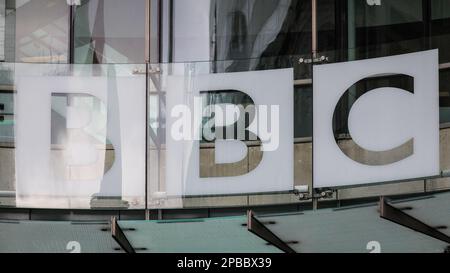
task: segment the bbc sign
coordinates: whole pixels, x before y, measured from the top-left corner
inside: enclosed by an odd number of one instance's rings
[[[314,126],[314,187],[327,187],[344,186],[411,179],[438,175],[440,171],[439,156],[439,91],[438,50],[343,63],[314,66],[314,111],[313,116]],[[354,98],[348,118],[348,129],[353,149],[349,149],[338,145],[332,123],[341,100],[347,93]],[[351,89],[366,79],[387,76],[395,77],[402,85],[391,86],[381,79],[373,84],[367,84],[357,91]]]
[[[90,207],[91,199],[97,197],[124,197],[133,202],[133,198],[142,196],[145,191],[145,143],[146,110],[145,99],[145,76],[137,76],[115,71],[114,66],[97,66],[79,65],[73,66],[46,64],[15,64],[15,83],[17,90],[15,101],[15,127],[16,203],[17,207]]]
[[[358,61],[314,66],[313,93],[313,179],[315,188],[337,187],[395,181],[434,176],[440,174],[439,159],[439,137],[438,50]],[[293,130],[293,71],[289,69],[193,76],[187,83],[182,76],[169,78],[168,110],[180,104],[188,104],[190,109],[195,109],[194,97],[199,95],[205,90],[228,92],[237,90],[248,95],[254,101],[256,106],[277,106],[280,112],[277,126],[273,126],[273,121],[269,118],[258,122],[271,122],[271,128],[278,130],[278,135],[272,130],[269,135],[280,141],[278,149],[264,151],[264,146],[268,139],[263,139],[261,147],[262,161],[248,163],[257,166],[249,172],[230,177],[201,177],[200,172],[201,165],[199,139],[169,140],[167,147],[167,181],[173,194],[196,195],[249,193],[293,190],[294,183],[293,154],[294,147]],[[222,158],[235,154],[242,155],[226,163],[236,163],[245,158],[251,151],[244,145],[236,148],[222,139],[216,139],[214,159],[217,165]],[[350,111],[343,118],[347,133],[341,144],[335,122],[345,102]],[[180,116],[176,114],[168,122],[168,128],[173,129],[174,119]],[[255,135],[265,134],[255,129]],[[173,135],[173,131],[168,131],[167,136]],[[262,112],[257,110],[257,116]]]
[[[162,143],[165,155],[159,159],[164,171],[164,192],[169,196],[217,195],[289,191],[294,187],[294,108],[293,69],[231,73],[174,75],[165,77],[165,139]],[[395,181],[439,175],[439,135],[438,50],[389,57],[314,66],[313,91],[313,181],[316,188],[337,187]],[[16,153],[17,195],[21,197],[32,196],[91,196],[97,194],[104,196],[136,196],[144,193],[146,144],[145,125],[145,77],[95,77],[65,76],[37,77],[25,76],[19,67],[16,71]],[[247,164],[249,168],[237,169],[231,174],[220,175],[220,171],[237,163]],[[107,145],[114,150],[113,162],[106,168],[106,151],[97,147]],[[202,158],[202,145],[213,147],[211,158]],[[205,162],[217,172],[205,173],[200,170]],[[62,147],[60,153],[50,153],[55,146]],[[340,130],[346,132],[344,142],[339,134]],[[345,128],[336,128],[338,118]],[[397,81],[384,80],[393,76]],[[226,99],[238,96],[241,100]],[[342,112],[343,107],[351,110]],[[156,163],[149,159],[149,165]]]

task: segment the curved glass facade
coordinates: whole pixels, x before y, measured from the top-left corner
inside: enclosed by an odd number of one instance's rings
[[[379,196],[419,194],[450,189],[449,173],[450,163],[449,138],[450,106],[447,102],[450,70],[449,40],[450,6],[444,1],[388,1],[332,0],[156,0],[110,1],[98,0],[64,1],[46,0],[16,1],[2,0],[0,6],[0,125],[0,206],[23,208],[100,209],[148,209],[248,207],[270,205],[299,205],[318,208]],[[426,51],[439,49],[440,165],[441,174],[414,179],[354,187],[315,189],[313,161],[313,113],[314,67],[323,65]],[[184,93],[180,93],[178,99],[188,103],[192,91],[209,77],[216,82],[234,82],[222,75],[245,73],[261,73],[280,70],[292,71],[293,97],[289,100],[293,107],[291,163],[290,174],[277,180],[274,187],[227,191],[205,190],[172,192],[173,175],[184,173],[169,161],[167,128],[175,84],[183,84]],[[201,177],[223,177],[227,182],[240,175],[252,172],[262,161],[261,143],[246,138],[248,156],[231,164],[215,165],[216,145],[201,138],[198,150],[198,172]],[[353,86],[342,99],[333,121],[335,139],[341,149],[360,157],[365,157],[350,138],[348,119],[357,94],[380,85],[408,88],[409,81],[390,75],[366,79]],[[217,84],[215,92],[201,96],[205,105],[232,104],[251,105],[252,99],[240,92],[227,92]],[[281,99],[285,82],[268,81],[276,98]],[[193,161],[191,157],[183,157],[183,164],[190,166]],[[302,194],[295,192],[294,187],[306,189]],[[288,180],[292,180],[292,186],[281,186]],[[244,79],[252,74],[241,74]]]

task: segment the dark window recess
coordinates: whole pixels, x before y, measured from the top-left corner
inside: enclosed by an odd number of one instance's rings
[[[350,88],[352,89],[345,93],[337,107],[341,108],[336,112],[340,114],[334,116],[333,121],[333,125],[334,131],[337,136],[343,134],[349,134],[348,127],[348,117],[355,99],[359,98],[358,94],[360,94],[366,90],[369,90],[377,88],[381,86],[389,87],[393,87],[405,90],[414,90],[413,82],[409,78],[402,75],[391,75],[393,76],[388,76],[368,78],[362,80]]]

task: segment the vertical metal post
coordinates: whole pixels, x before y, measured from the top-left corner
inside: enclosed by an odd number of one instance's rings
[[[145,34],[145,63],[146,69],[145,67],[146,74],[145,72],[146,80],[146,108],[145,112],[146,118],[145,117],[146,122],[145,127],[146,125],[145,148],[145,202],[145,219],[148,220],[150,219],[150,212],[148,206],[148,151],[149,123],[149,82],[150,78],[149,76],[150,54],[150,24],[151,0],[146,0],[146,11]]]
[[[355,0],[349,0],[347,10],[348,17],[347,21],[348,45],[348,56],[347,54],[348,61],[356,60],[356,11]],[[349,93],[347,100],[348,100],[347,105],[352,105],[356,102],[355,97],[356,99],[357,93],[356,86],[351,86]],[[349,108],[344,106],[346,109],[342,108],[341,111],[349,112],[350,110]],[[349,121],[345,120],[345,124]]]
[[[312,8],[311,10],[312,14],[311,16],[312,20],[312,53],[312,58],[311,66],[313,66],[314,60],[317,56],[317,52],[318,48],[317,43],[317,2],[316,0],[311,0],[311,4]],[[318,206],[318,200],[314,197],[315,193],[314,188],[314,153],[312,156],[312,172],[311,191],[313,210],[317,210]],[[313,80],[313,69],[311,69],[311,77]],[[314,141],[312,141],[312,147],[314,150]],[[314,140],[314,133],[312,133],[312,136]],[[314,82],[312,82],[312,85],[314,85]]]
[[[151,1],[153,0],[146,0],[146,14],[145,19],[146,17],[145,26],[145,63],[149,64],[150,62],[150,56],[151,56],[150,52],[151,48],[150,41],[150,31],[151,31],[150,27],[151,21],[150,22],[151,10]]]
[[[69,64],[73,64],[75,61],[75,21],[76,9],[76,5],[70,2],[69,7],[69,46],[68,44],[69,61],[68,59]]]
[[[431,49],[432,45],[431,37],[432,27],[431,1],[427,0],[422,0],[422,10],[423,18],[424,34],[423,32],[424,40],[424,50],[426,50]]]
[[[312,53],[313,61],[316,57],[317,59],[318,43],[317,22],[317,0],[311,0],[312,8]]]
[[[356,43],[356,23],[355,4],[355,0],[350,0],[349,2],[348,0],[347,13],[348,15],[347,20],[347,24],[348,42],[347,40],[348,46],[348,61],[354,61],[356,57],[355,53]]]

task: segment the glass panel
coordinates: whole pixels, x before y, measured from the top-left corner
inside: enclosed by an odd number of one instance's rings
[[[145,34],[146,24],[146,0],[133,0],[132,2],[116,0],[82,0],[80,4],[76,7],[75,18],[74,40],[75,56],[75,63],[85,64],[98,63],[145,63],[146,36]]]
[[[6,0],[1,0],[0,3],[0,61],[5,61],[5,43],[6,17]]]
[[[430,6],[431,4],[431,41],[433,48],[440,48],[440,63],[446,63],[450,62],[450,54],[448,49],[450,45],[450,6],[448,1],[442,0],[432,0]]]
[[[14,66],[10,64],[2,63],[0,65],[0,175],[0,206],[15,206],[15,183],[16,179],[15,172],[15,149],[14,136],[15,138],[14,127],[15,123],[14,118],[15,109],[14,104]]]
[[[4,205],[20,207],[55,208],[145,208],[145,85],[145,76],[135,71],[145,70],[145,65],[84,65],[16,64],[11,66],[4,65],[2,75],[7,83],[0,94],[4,107],[0,129],[2,145],[1,149],[2,159],[2,182],[0,190],[9,197]]]
[[[294,120],[295,124],[294,128],[295,132],[295,139],[306,139],[312,137],[312,124],[313,120],[312,111],[313,100],[312,87],[311,85],[306,85],[304,86],[296,86],[294,96]]]
[[[431,30],[430,37],[432,48],[439,48],[440,73],[440,104],[441,138],[441,167],[445,176],[449,176],[446,170],[450,170],[450,160],[448,160],[448,148],[450,138],[449,133],[450,129],[448,127],[450,119],[449,111],[450,73],[448,62],[450,62],[450,56],[449,52],[450,42],[450,7],[448,1],[438,0],[429,1],[431,10]],[[450,178],[444,177],[445,178],[432,179],[427,184],[427,190],[444,190],[450,188]]]
[[[151,75],[150,87],[156,90],[150,93],[150,111],[149,162],[149,207],[194,207],[213,206],[258,205],[274,203],[299,203],[298,197],[288,192],[275,192],[266,194],[250,195],[245,194],[213,196],[184,196],[175,201],[167,199],[167,154],[164,146],[167,135],[163,127],[171,110],[166,105],[167,77],[178,75],[195,84],[197,75],[220,75],[224,73],[274,70],[284,68],[294,68],[294,79],[309,83],[309,87],[299,87],[295,94],[295,121],[300,127],[295,127],[295,136],[303,141],[311,135],[312,116],[307,106],[311,99],[311,61],[311,13],[312,9],[311,1],[293,0],[262,1],[248,0],[189,1],[185,0],[175,0],[170,8],[173,12],[162,13],[172,21],[171,30],[165,30],[172,39],[165,44],[171,49],[168,60],[174,61],[177,65],[165,65],[161,68],[163,80]],[[216,152],[216,148],[203,140],[200,158],[203,158],[201,175],[232,177],[255,168],[261,157],[260,146],[248,146],[249,156],[245,161],[216,168],[212,161]],[[311,143],[300,142],[295,149],[295,183],[302,185],[311,185]],[[249,105],[245,97],[227,91],[227,94],[217,94],[209,98],[209,104],[229,103]]]
[[[348,49],[355,49],[354,58],[359,59],[400,54],[418,51],[426,49],[426,45],[424,37],[425,22],[423,21],[422,0],[416,0],[384,1],[379,5],[369,5],[367,1],[348,0],[348,14],[349,18],[348,25]]]
[[[371,4],[370,1],[354,1],[356,14],[356,27],[374,27],[381,26],[402,24],[422,21],[422,0],[416,0],[410,1],[404,0],[399,0],[395,1],[383,1],[379,4]],[[354,0],[348,0],[351,2]]]
[[[450,125],[450,74],[450,70],[448,69],[443,69],[440,73],[440,109],[441,107],[440,116],[440,121],[444,126]]]
[[[311,99],[311,87],[299,88],[294,92],[292,73],[298,68],[248,71],[237,73],[216,73],[215,68],[226,62],[202,62],[155,65],[150,66],[149,104],[151,109],[149,113],[148,184],[148,204],[150,208],[166,208],[220,206],[235,206],[260,205],[274,203],[299,203],[299,198],[292,193],[293,184],[306,186],[307,190],[311,188],[311,174],[312,154],[311,143],[304,143],[305,138],[311,137],[311,108],[304,107]],[[261,152],[262,146],[260,137],[245,129],[255,122],[251,110],[241,124],[246,128],[239,128],[240,119],[225,126],[213,125],[211,132],[213,137],[212,141],[208,136],[208,126],[217,122],[216,112],[210,114],[211,108],[223,105],[237,105],[246,111],[248,107],[257,107],[261,104],[280,107],[280,126],[287,126],[279,129],[284,140],[280,140],[280,150],[272,153],[279,156],[280,152],[292,160],[286,163],[271,183],[270,189],[263,185],[264,179],[252,178],[264,168],[259,166],[266,164],[263,158],[271,161],[271,152]],[[178,126],[175,111],[179,111],[178,106],[187,106],[189,114],[187,118],[193,127],[196,134],[196,115],[200,114],[200,138],[178,139],[173,135],[174,131],[173,126]],[[219,160],[221,151],[220,140],[241,140],[246,146],[246,151],[242,154],[230,146],[229,155],[237,154],[238,158]],[[292,145],[294,133],[290,124],[294,124],[294,111],[287,113],[293,104],[296,92],[296,122],[306,129],[298,132],[300,141],[297,146]],[[257,90],[264,96],[259,98],[252,90]],[[248,59],[249,62],[258,62],[258,59]],[[257,187],[252,187],[255,181],[259,181]],[[245,179],[246,182],[238,183],[238,179]],[[298,59],[298,56],[289,56],[290,59]],[[198,181],[204,181],[200,187]],[[262,81],[267,86],[261,86]],[[198,111],[196,105],[201,107]]]
[[[161,32],[168,31],[169,43],[161,45],[160,53],[170,52],[168,60],[176,63],[159,64],[148,66],[148,110],[149,128],[148,143],[149,207],[176,207],[235,206],[300,203],[299,197],[288,191],[282,191],[228,194],[220,196],[182,196],[172,205],[161,205],[158,197],[167,197],[167,174],[171,172],[166,169],[166,119],[172,109],[167,109],[167,92],[170,79],[177,75],[184,78],[186,86],[197,84],[196,76],[243,72],[260,72],[285,68],[293,69],[295,84],[294,93],[293,144],[294,180],[296,186],[309,186],[310,192],[312,181],[312,64],[318,64],[370,58],[419,51],[433,47],[440,48],[441,68],[440,85],[441,101],[441,146],[446,146],[446,124],[450,118],[447,102],[448,67],[444,62],[446,58],[446,16],[447,4],[443,1],[431,1],[431,20],[423,10],[422,1],[382,1],[380,5],[372,5],[366,1],[349,0],[345,1],[317,0],[318,59],[312,59],[312,10],[311,1],[291,0],[202,0],[175,0],[171,6],[166,2],[160,8],[170,10],[171,18],[161,18]],[[4,59],[9,62],[1,65],[0,113],[1,181],[0,196],[2,205],[16,205],[16,185],[22,185],[21,181],[16,181],[16,172],[23,178],[22,171],[16,171],[17,147],[14,138],[17,134],[17,98],[22,96],[20,92],[14,93],[17,88],[15,76],[56,78],[88,74],[94,78],[120,79],[132,75],[143,79],[139,84],[139,90],[145,87],[146,66],[142,65],[118,66],[48,66],[16,70],[14,62],[67,62],[70,46],[75,48],[75,61],[80,64],[139,63],[145,60],[145,19],[146,0],[138,0],[131,3],[115,0],[82,0],[75,10],[75,45],[69,45],[69,5],[64,1],[41,0],[19,1],[0,0],[0,41],[4,33]],[[76,154],[79,142],[99,147],[101,163],[90,172],[67,171],[62,167],[65,163],[56,154],[51,164],[52,183],[67,178],[87,179],[86,174],[103,177],[105,172],[116,172],[118,147],[108,136],[108,130],[128,125],[129,121],[117,120],[113,122],[108,113],[117,108],[108,97],[106,101],[78,91],[68,95],[52,89],[47,107],[53,110],[46,119],[51,120],[48,138],[55,154],[70,143],[77,144],[66,151],[68,155]],[[241,163],[214,168],[211,163],[216,154],[216,147],[202,138],[202,175],[222,175],[226,177],[253,170],[261,159],[261,145],[257,140],[248,145],[249,157]],[[352,189],[340,189],[340,198],[376,196],[380,194],[421,192],[431,189],[445,189],[449,187],[448,180],[439,178],[431,181],[418,180],[396,186]],[[146,204],[140,198],[146,193],[136,192],[127,197],[115,190],[103,192],[99,196],[87,194],[82,201],[62,199],[63,207],[129,206],[139,208]],[[345,99],[335,120],[338,140],[342,146],[348,145],[347,117],[355,95],[362,90],[381,84],[408,88],[404,80],[390,77],[384,77],[365,81],[355,87]],[[206,96],[206,105],[229,104],[251,105],[249,98],[237,92],[218,92]],[[85,114],[91,116],[94,122],[79,132],[72,133],[69,126],[70,115],[75,115],[74,122]],[[450,169],[445,149],[441,149],[441,166],[443,170]],[[96,203],[105,196],[123,198],[116,203]],[[65,188],[53,183],[54,191],[64,194]],[[427,24],[431,24],[431,37],[428,36]],[[1,199],[12,194],[13,201]],[[4,10],[4,31],[1,30]],[[128,168],[122,161],[121,170]],[[201,126],[208,126],[205,118]],[[139,178],[139,183],[144,183],[145,178]],[[78,185],[73,187],[73,191],[78,191]],[[120,72],[111,72],[111,67]],[[277,87],[272,93],[280,92]],[[92,196],[94,201],[86,202]],[[120,115],[129,114],[121,111]]]
[[[326,57],[328,61],[335,61],[339,60],[340,56],[340,52],[336,50],[342,42],[342,37],[344,33],[340,28],[339,21],[344,19],[346,14],[339,10],[340,5],[340,1],[328,0],[316,0],[317,4],[316,9],[317,23],[317,47],[315,50],[322,53],[324,53],[317,57],[327,56]]]
[[[311,45],[311,3],[306,1],[173,1],[173,36],[172,59],[176,62],[213,60],[209,63],[188,63],[184,65],[195,67],[195,73],[220,73],[254,71],[294,67],[295,79],[309,78],[311,74],[311,65],[307,62],[299,62],[300,59],[310,59]],[[154,147],[150,147],[149,158],[150,165],[149,169],[150,181],[159,181],[154,184],[157,193],[165,196],[164,184],[166,171],[164,163],[156,168],[152,162],[165,162],[165,150],[159,146],[167,136],[156,127],[165,121],[166,107],[161,95],[157,95],[157,89],[163,89],[159,92],[165,92],[160,79],[155,85],[153,76],[150,86],[156,90],[151,96],[150,103],[154,110],[150,110],[151,135],[158,140],[149,140]],[[268,196],[249,198],[240,195],[217,198],[185,198],[183,202],[200,206],[216,202],[215,205],[243,205],[264,200]],[[273,196],[273,202],[298,202],[297,198],[291,194]],[[238,169],[252,168],[253,163],[247,163],[247,167],[243,165],[235,165],[222,171],[224,175],[230,175]],[[303,176],[299,171],[296,175],[300,181],[310,180],[307,175]],[[238,98],[228,94],[224,100],[238,102]],[[215,151],[205,147],[202,153],[207,155]],[[259,147],[251,147],[251,151],[258,159],[258,153],[253,152]],[[151,207],[154,201],[151,196],[156,192],[149,192]],[[302,121],[306,123],[313,121],[311,116]],[[310,144],[306,144],[305,150],[310,150]],[[189,78],[190,72],[186,72],[185,77]],[[308,134],[308,129],[304,130],[303,134]],[[174,69],[170,67],[161,71]],[[192,33],[191,29],[198,30]]]
[[[443,253],[448,244],[379,217],[379,206],[373,206],[354,207],[335,209],[336,210],[327,209],[315,211],[306,211],[300,214],[294,214],[259,216],[258,219],[263,222],[274,222],[276,225],[266,225],[269,229],[285,242],[295,241],[300,243],[291,246],[297,253],[369,253],[374,250],[383,253]],[[420,201],[409,203],[414,209],[420,207],[427,211],[428,218],[443,219],[429,213],[437,210],[444,212],[439,203],[434,203],[430,206],[422,206]],[[441,198],[448,200],[448,195]],[[443,205],[449,205],[447,200]],[[431,221],[426,223],[435,223]]]
[[[218,0],[212,9],[215,14],[211,22],[216,24],[217,29],[215,34],[217,38],[215,55],[217,60],[233,60],[247,58],[254,58],[290,55],[296,55],[307,54],[310,52],[311,20],[311,6],[309,1],[303,1],[279,0],[275,1],[269,0],[256,1],[252,0],[238,1],[234,1]]]
[[[415,52],[435,48],[439,48],[441,68],[440,77],[440,120],[442,124],[441,133],[441,169],[449,169],[446,149],[442,148],[447,145],[447,132],[446,125],[448,121],[447,108],[447,67],[444,63],[447,58],[446,39],[447,24],[446,15],[447,1],[365,1],[353,0],[339,1],[317,0],[318,55],[315,65],[337,62],[357,60]],[[411,181],[406,183],[345,189],[338,189],[339,199],[376,196],[386,194],[393,194],[422,192],[433,189],[448,189],[448,178],[437,178],[436,179]],[[348,137],[348,125],[346,119],[349,115],[350,107],[361,90],[377,86],[392,86],[409,89],[405,80],[387,77],[381,77],[364,81],[350,89],[344,103],[340,104],[340,109],[334,119],[334,125],[338,132],[336,136],[339,145],[345,149],[353,149]]]
[[[8,46],[6,60],[10,62],[59,63],[67,63],[69,48],[68,44],[69,38],[69,7],[65,1],[55,0],[39,0],[11,1],[7,0],[6,4],[7,8],[6,13],[6,39],[15,41],[14,45],[10,45],[11,41],[7,42]],[[11,46],[16,50],[10,51]]]
[[[173,39],[172,56],[174,62],[211,61],[219,61],[213,65],[216,72],[227,72],[246,71],[258,69],[273,69],[285,67],[292,67],[292,62],[298,61],[290,56],[302,56],[309,59],[311,48],[311,2],[300,0],[219,0],[215,1],[175,0],[173,4]],[[310,65],[302,64],[296,72],[296,78],[310,78]]]
[[[0,222],[0,243],[0,253],[124,253],[120,250],[120,246],[113,239],[110,231],[102,231],[110,227],[109,222],[100,223],[90,223],[86,224],[65,222],[17,221],[9,222]]]
[[[447,19],[450,17],[450,4],[448,1],[444,0],[432,0],[431,3],[431,14],[432,20]]]
[[[449,215],[448,210],[442,208],[450,208],[450,193],[441,193],[426,197],[422,199],[413,200],[406,200],[395,202],[395,207],[400,208],[409,208],[407,213],[411,216],[421,220],[424,223],[437,229],[448,236],[450,236],[450,231],[448,228],[450,225],[450,219]]]

